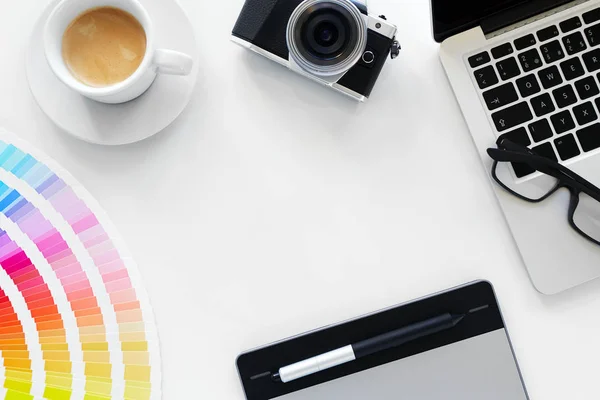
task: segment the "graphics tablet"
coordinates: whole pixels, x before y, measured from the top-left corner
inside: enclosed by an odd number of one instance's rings
[[[528,398],[494,292],[490,282],[478,281],[371,314],[304,334],[244,353],[238,357],[237,367],[247,400],[386,400],[409,399],[432,400],[527,400]],[[449,314],[455,323],[437,331],[423,332],[423,325]],[[387,349],[396,334],[407,328],[402,342]],[[365,342],[374,350],[370,355],[362,356]],[[288,375],[290,365],[296,374]],[[345,348],[355,357],[348,358]],[[334,358],[318,356],[333,354]],[[283,383],[282,377],[289,380]]]

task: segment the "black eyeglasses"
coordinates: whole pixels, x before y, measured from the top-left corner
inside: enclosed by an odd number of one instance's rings
[[[521,199],[531,203],[540,203],[548,198],[561,188],[569,189],[571,196],[568,217],[569,224],[580,235],[594,243],[600,245],[600,189],[569,169],[554,161],[540,156],[523,146],[502,138],[497,144],[497,149],[491,148],[487,150],[488,154],[494,161],[492,169],[492,175],[495,181],[508,192]],[[502,162],[511,162],[518,176],[518,171],[538,171],[546,175],[529,183],[516,184],[508,169],[499,169],[498,165]]]

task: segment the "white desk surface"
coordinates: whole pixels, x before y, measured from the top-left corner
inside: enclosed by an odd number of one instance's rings
[[[20,135],[53,156],[90,190],[119,228],[139,265],[157,317],[162,349],[165,399],[244,399],[234,364],[238,352],[479,278],[489,279],[495,285],[531,399],[597,399],[600,346],[600,280],[556,296],[544,297],[533,289],[474,147],[438,57],[438,45],[432,40],[428,0],[370,0],[371,13],[385,13],[389,20],[398,24],[402,55],[386,66],[369,102],[360,105],[229,42],[229,35],[244,0],[180,0],[194,22],[202,54],[201,74],[195,94],[185,113],[169,128],[150,140],[126,147],[106,148],[81,143],[60,132],[43,114],[29,92],[24,66],[25,50],[31,28],[45,1],[7,1],[0,16],[0,125]]]

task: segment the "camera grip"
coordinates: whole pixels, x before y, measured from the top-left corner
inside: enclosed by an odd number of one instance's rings
[[[248,41],[253,42],[265,22],[269,17],[279,0],[246,0],[241,12],[235,25],[232,34],[235,36]]]

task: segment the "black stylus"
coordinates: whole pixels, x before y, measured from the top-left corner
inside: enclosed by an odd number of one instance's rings
[[[453,328],[464,319],[467,314],[454,315],[449,312],[441,315],[422,321],[341,348],[293,364],[279,369],[278,373],[272,374],[272,379],[286,383],[318,372],[327,369],[350,362],[363,357],[382,351],[390,349],[420,338]],[[478,311],[481,308],[470,311]]]

